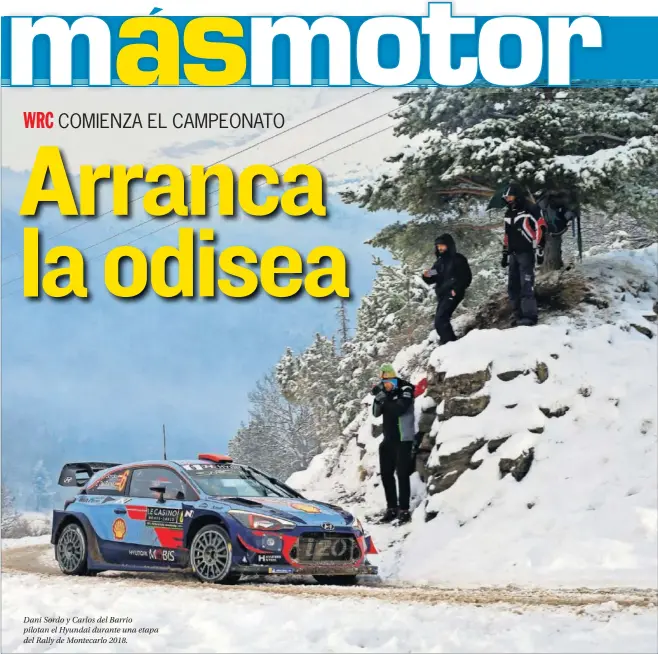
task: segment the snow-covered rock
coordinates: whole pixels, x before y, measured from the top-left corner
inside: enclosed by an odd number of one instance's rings
[[[412,525],[402,527],[371,525],[383,576],[406,582],[463,585],[515,584],[553,586],[657,586],[657,506],[656,491],[658,462],[656,400],[658,394],[656,319],[658,244],[638,251],[619,250],[585,259],[579,272],[596,291],[597,303],[584,303],[570,313],[545,317],[537,327],[474,330],[458,341],[439,348],[431,340],[398,353],[394,367],[414,382],[427,375],[428,390],[416,403],[417,425],[424,435],[419,471],[413,477]],[[340,445],[316,457],[308,470],[293,475],[288,482],[311,497],[343,504],[364,520],[385,507],[379,475],[378,446],[382,437],[366,407]],[[412,367],[425,357],[427,368]]]

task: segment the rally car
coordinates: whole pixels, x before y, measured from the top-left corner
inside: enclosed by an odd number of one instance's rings
[[[63,466],[58,483],[63,486],[80,487],[80,492],[65,502],[64,509],[53,511],[52,542],[61,572],[70,575],[85,575],[110,570],[153,572],[191,570],[203,582],[235,583],[244,575],[312,575],[319,583],[354,584],[360,575],[377,575],[377,568],[369,563],[367,556],[377,550],[358,519],[340,507],[306,499],[292,488],[252,467],[235,463],[226,455],[199,454],[197,459],[149,461],[123,465],[94,462],[70,463]]]

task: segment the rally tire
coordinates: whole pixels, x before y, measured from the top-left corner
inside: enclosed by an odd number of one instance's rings
[[[351,586],[357,584],[358,578],[356,575],[313,575],[316,582],[323,585]]]
[[[69,522],[59,532],[55,546],[55,556],[61,571],[67,575],[86,575],[90,574],[87,565],[87,540],[82,526],[76,522]]]
[[[240,576],[231,572],[232,556],[232,546],[227,532],[218,524],[210,524],[200,529],[193,538],[190,549],[190,563],[195,575],[204,583],[235,583]]]

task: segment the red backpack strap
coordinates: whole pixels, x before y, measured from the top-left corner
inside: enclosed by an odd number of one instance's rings
[[[427,378],[422,378],[415,386],[414,397],[417,397],[423,394],[426,390],[428,385]]]

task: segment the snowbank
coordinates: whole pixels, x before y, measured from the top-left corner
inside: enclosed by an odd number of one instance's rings
[[[658,244],[639,251],[619,251],[593,257],[582,264],[582,273],[596,288],[602,303],[585,305],[572,316],[549,319],[537,327],[502,330],[474,330],[457,342],[438,348],[430,341],[400,353],[393,365],[414,381],[428,372],[438,406],[424,399],[417,403],[417,419],[429,423],[428,494],[415,473],[414,516],[410,527],[371,526],[384,577],[411,582],[454,585],[617,586],[657,587],[658,464],[656,399],[658,394],[656,319]],[[343,504],[363,519],[384,507],[378,471],[378,436],[366,409],[355,422],[351,438],[340,448],[318,456],[307,471],[292,476],[290,483],[313,497]],[[427,353],[428,370],[413,370],[409,367],[422,351]],[[441,394],[450,386],[459,389],[442,399]]]
[[[134,581],[54,578],[4,574],[3,583],[3,652],[273,652],[418,652],[423,651],[446,652],[655,652],[656,629],[654,611],[621,610],[615,602],[583,608],[580,614],[568,609],[513,608],[506,606],[433,605],[380,601],[368,598],[353,598],[303,597],[303,590],[292,588],[290,595],[198,585],[177,587],[150,582],[142,586]],[[24,628],[44,626],[24,623],[25,617],[46,617],[64,618],[129,617],[134,634],[125,634],[126,644],[24,644]],[[98,637],[92,633],[71,634],[78,639]],[[52,638],[48,624],[46,632],[35,637]],[[88,626],[79,622],[68,624],[68,628]],[[157,630],[149,634],[139,633],[140,629]]]

